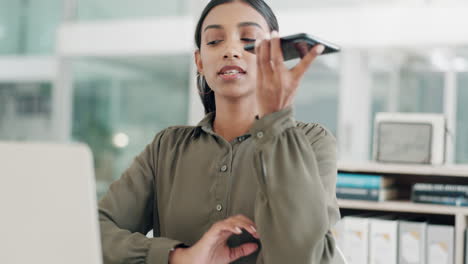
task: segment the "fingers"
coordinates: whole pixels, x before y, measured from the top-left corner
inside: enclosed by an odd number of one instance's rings
[[[241,227],[238,225],[231,223],[224,222],[220,222],[217,227],[217,231],[220,232],[225,232],[225,231],[236,234],[241,234],[242,232]]]
[[[294,45],[296,49],[299,53],[301,60],[309,51],[309,45],[305,42],[297,42],[299,43],[295,43]]]
[[[273,31],[271,35],[272,37],[270,42],[271,42],[270,56],[274,69],[278,69],[285,68],[284,62],[284,58],[282,52],[281,45],[281,41],[280,39],[277,31]]]
[[[256,226],[254,222],[245,216],[240,214],[227,219],[230,219],[236,223],[241,223],[243,228],[253,235],[257,233]]]
[[[295,67],[291,69],[292,74],[294,75],[294,79],[298,79],[302,78],[302,77],[310,65],[315,59],[316,57],[322,53],[324,49],[324,45],[316,45],[307,53]]]
[[[235,215],[237,216],[233,216],[215,224],[217,227],[218,231],[227,231],[231,233],[238,234],[242,234],[242,229],[244,229],[248,232],[254,237],[258,239],[259,239],[259,236],[256,229],[256,225],[251,220],[246,217],[242,215]]]
[[[260,45],[262,41],[263,40],[257,40],[255,44],[256,64],[257,62],[257,79],[258,81],[262,81],[263,75],[263,69],[261,63],[260,56],[260,52],[261,48]]]
[[[245,243],[238,247],[234,248],[231,249],[230,255],[229,257],[231,261],[234,261],[242,257],[247,256],[253,253],[258,249],[258,245],[255,243]]]
[[[269,38],[265,38],[267,39],[262,40],[258,46],[256,51],[257,57],[257,64],[259,69],[259,73],[263,76],[268,76],[272,74],[273,72],[270,60],[270,42]]]
[[[242,215],[238,215],[234,217],[233,221],[236,221],[236,223],[242,223],[242,228],[244,228],[247,232],[251,233],[254,237],[259,238],[256,227],[255,223],[246,217]]]

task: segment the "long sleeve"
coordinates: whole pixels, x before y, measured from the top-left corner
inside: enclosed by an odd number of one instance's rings
[[[108,264],[117,263],[137,263],[168,264],[168,259],[169,251],[177,245],[182,243],[173,239],[160,237],[148,238],[145,234],[152,229],[154,225],[154,221],[159,221],[153,217],[157,214],[155,204],[155,179],[155,166],[157,166],[157,155],[159,148],[159,142],[164,132],[160,132],[156,137],[154,141],[149,145],[145,149],[140,155],[136,157],[131,166],[124,173],[119,180],[115,181],[110,187],[108,192],[99,203],[99,217],[104,263]],[[155,235],[159,232],[154,230]]]
[[[254,164],[259,188],[255,203],[255,220],[258,230],[262,247],[257,263],[274,264],[292,263],[299,264],[322,264],[330,263],[334,255],[335,242],[329,230],[339,219],[339,210],[336,199],[335,189],[337,169],[336,164],[336,139],[320,125],[304,124],[295,124],[291,107],[277,112],[267,115],[256,121],[251,130],[252,135],[256,146]]]

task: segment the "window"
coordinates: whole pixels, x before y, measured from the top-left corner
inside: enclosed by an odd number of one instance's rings
[[[338,105],[339,79],[338,63],[339,55],[332,55],[335,57],[324,58],[320,58],[311,65],[301,82],[296,95],[294,104],[295,110],[295,116],[297,120],[305,122],[316,123],[322,124],[336,136],[337,129]],[[287,66],[295,65],[297,61],[288,62]]]
[[[159,56],[144,58],[110,58],[80,59],[73,62],[74,73],[73,139],[79,141],[87,143],[93,151],[97,180],[98,196],[102,196],[107,190],[109,184],[120,176],[133,160],[152,140],[157,133],[168,126],[186,124],[188,116],[189,72],[190,56]]]
[[[189,4],[187,1],[177,0],[170,1],[154,0],[139,0],[135,1],[121,0],[81,0],[77,2],[77,20],[102,20],[125,19],[140,18],[147,17],[168,16],[183,15],[188,13]]]
[[[51,99],[52,83],[0,83],[0,140],[7,140],[17,141],[30,140],[52,140],[51,136],[53,135],[51,114]]]
[[[60,21],[62,14],[62,0],[52,0],[36,1],[30,0],[20,1],[0,0],[0,55],[5,54],[16,54],[20,55],[29,54],[53,54],[55,45],[55,33]]]
[[[468,163],[468,104],[467,106],[468,98],[468,73],[466,72],[458,74],[458,88],[457,117],[457,121],[456,128],[457,126],[456,137],[456,159],[455,157],[457,163]]]

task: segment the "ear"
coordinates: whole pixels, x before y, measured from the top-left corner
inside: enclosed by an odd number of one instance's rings
[[[203,74],[203,66],[201,58],[200,50],[198,49],[194,52],[195,64],[196,64],[198,73]]]

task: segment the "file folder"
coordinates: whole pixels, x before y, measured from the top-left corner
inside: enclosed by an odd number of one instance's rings
[[[438,225],[429,224],[427,230],[427,264],[454,264],[454,226]]]

